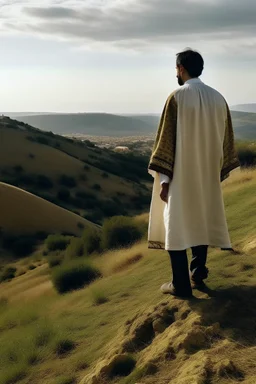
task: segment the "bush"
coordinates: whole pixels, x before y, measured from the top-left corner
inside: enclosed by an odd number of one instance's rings
[[[28,185],[34,185],[35,181],[33,176],[27,175],[21,175],[20,177],[19,175],[18,182],[19,184]]]
[[[35,155],[31,153],[29,154],[29,158],[34,159],[35,157]]]
[[[104,178],[109,178],[109,174],[105,172],[100,175]]]
[[[65,355],[75,349],[76,344],[71,340],[67,339],[65,339],[57,341],[55,348],[55,353],[59,356]]]
[[[92,188],[97,191],[100,191],[102,189],[100,185],[98,184],[94,184]]]
[[[98,290],[93,290],[92,293],[92,297],[93,305],[101,305],[109,301],[108,300],[108,299],[104,293],[105,292],[102,292]]]
[[[45,145],[50,145],[50,141],[46,138],[42,136],[38,136],[36,140],[38,143]]]
[[[90,255],[95,252],[99,252],[101,248],[101,236],[100,232],[94,229],[90,228],[89,228],[84,232],[83,237],[84,248],[84,252],[86,255]]]
[[[57,198],[62,201],[67,202],[70,200],[70,191],[67,189],[63,188],[59,190],[57,194]]]
[[[81,174],[79,177],[80,180],[85,182],[86,181],[88,180],[87,176],[85,174]]]
[[[27,256],[33,252],[37,243],[37,239],[35,237],[31,236],[24,236],[18,237],[8,236],[8,235],[3,237],[3,247],[13,252],[15,256],[20,257]]]
[[[117,216],[106,220],[103,225],[102,234],[102,245],[104,249],[113,249],[123,247],[127,247],[133,244],[137,241],[141,239],[143,235],[139,224],[132,218],[121,216]]]
[[[123,204],[117,203],[111,200],[104,200],[101,205],[101,209],[105,217],[110,217],[119,215],[123,215],[126,213],[124,208]]]
[[[45,242],[46,245],[48,250],[51,251],[61,250],[65,250],[70,242],[70,239],[65,236],[59,235],[49,235]]]
[[[47,177],[43,175],[38,175],[36,179],[36,183],[39,188],[45,189],[49,189],[53,188],[53,183],[50,178]]]
[[[101,224],[102,220],[104,217],[104,213],[98,208],[97,208],[92,212],[88,213],[83,217],[86,219],[92,222],[97,224]]]
[[[71,259],[74,258],[83,256],[84,252],[84,244],[83,239],[79,238],[75,238],[73,239],[72,239],[69,245],[66,250],[66,254],[67,258]]]
[[[58,250],[56,253],[52,254],[51,255],[47,257],[48,264],[50,268],[51,268],[61,265],[61,262],[62,264],[64,258],[63,254],[61,254]]]
[[[85,264],[74,262],[61,266],[56,268],[53,272],[52,277],[53,283],[56,289],[60,293],[64,293],[75,290],[80,289],[89,284],[96,279],[101,276],[100,271],[89,264]]]
[[[60,184],[61,184],[67,187],[72,188],[76,187],[77,184],[75,179],[74,178],[70,176],[62,175],[60,179]]]
[[[238,155],[240,163],[242,167],[251,167],[256,165],[256,148],[251,147],[247,146],[249,147],[243,147],[238,149]]]
[[[91,168],[87,165],[84,165],[84,170],[85,170],[89,171],[90,169]]]
[[[15,267],[6,267],[3,271],[0,277],[0,281],[5,281],[13,279],[15,276],[15,272],[16,274],[17,268]]]

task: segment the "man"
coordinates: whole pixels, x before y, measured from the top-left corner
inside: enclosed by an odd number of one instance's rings
[[[203,280],[207,278],[208,272],[206,265],[208,246],[215,246],[224,249],[231,249],[231,245],[226,220],[221,185],[221,181],[228,177],[230,171],[238,167],[239,163],[234,146],[234,136],[229,108],[223,96],[215,90],[206,85],[199,79],[204,67],[204,61],[199,53],[191,50],[187,50],[178,54],[176,65],[178,82],[181,87],[170,95],[165,105],[162,115],[149,166],[149,171],[154,177],[154,183],[150,213],[149,232],[149,248],[168,250],[171,260],[173,275],[173,282],[164,284],[161,288],[162,292],[183,297],[192,297],[192,287],[201,289],[204,285]],[[186,249],[191,248],[193,256],[189,273]]]

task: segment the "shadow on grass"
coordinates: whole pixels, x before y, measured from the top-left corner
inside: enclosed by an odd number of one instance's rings
[[[239,343],[249,346],[256,346],[256,286],[245,286],[241,285],[213,291],[207,287],[202,291],[208,294],[212,298],[209,300],[195,298],[189,302],[192,309],[200,314],[204,323],[207,325],[211,325],[217,322],[219,323],[226,337],[231,339]]]

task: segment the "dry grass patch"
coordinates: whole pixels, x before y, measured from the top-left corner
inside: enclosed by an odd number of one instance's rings
[[[145,255],[147,251],[147,244],[143,243],[139,243],[128,249],[122,249],[110,251],[106,253],[102,256],[95,258],[95,265],[99,266],[102,271],[104,276],[109,276],[118,272],[125,271],[130,267],[142,260]]]
[[[127,268],[141,260],[143,257],[143,255],[141,254],[136,254],[134,255],[129,257],[125,260],[124,260],[113,267],[113,272],[115,273],[120,272],[127,269]]]

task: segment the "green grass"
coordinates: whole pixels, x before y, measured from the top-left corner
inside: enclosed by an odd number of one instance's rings
[[[145,311],[159,303],[162,298],[159,288],[162,283],[170,279],[170,269],[169,260],[165,252],[149,251],[145,243],[142,251],[143,257],[139,262],[120,272],[96,281],[89,287],[63,296],[57,295],[54,291],[47,297],[38,297],[30,303],[16,303],[13,297],[5,292],[8,302],[3,301],[0,307],[0,383],[7,384],[12,383],[10,375],[17,379],[19,384],[41,384],[44,377],[43,384],[62,384],[75,379],[79,382],[95,363],[98,359],[102,359],[111,350],[114,341],[118,339],[124,323],[138,313]],[[228,222],[232,239],[241,254],[235,254],[214,249],[209,252],[209,263],[210,274],[208,284],[212,291],[217,290],[215,299],[195,302],[193,309],[201,313],[207,322],[221,321],[224,334],[229,338],[247,344],[256,314],[255,309],[256,261],[253,257],[255,250],[244,252],[243,248],[255,235],[256,202],[255,200],[256,178],[244,183],[227,185],[225,195]],[[56,346],[63,344],[72,346],[68,352],[60,355],[56,351]],[[138,366],[132,375],[137,379],[145,374]],[[103,305],[96,305],[99,296],[108,299]],[[122,382],[134,384],[129,376]],[[233,277],[223,277],[223,272]],[[237,317],[237,307],[241,313]],[[65,366],[65,376],[63,376],[63,366]],[[138,246],[134,245],[135,254]]]

